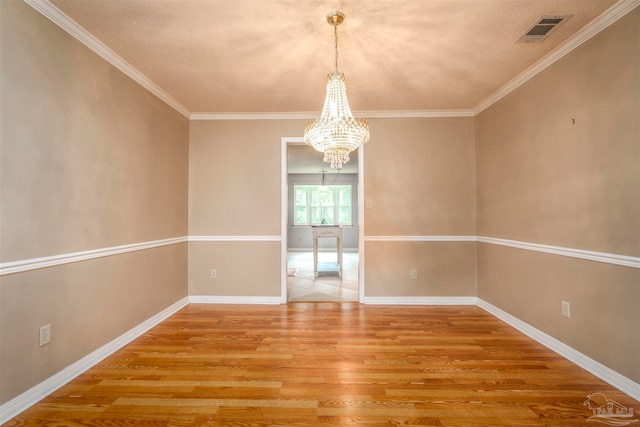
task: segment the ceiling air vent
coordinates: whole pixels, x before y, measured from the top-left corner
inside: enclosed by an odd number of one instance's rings
[[[573,15],[564,15],[560,16],[543,16],[532,26],[529,29],[525,34],[521,36],[518,42],[539,42],[543,40],[559,26],[571,17]]]

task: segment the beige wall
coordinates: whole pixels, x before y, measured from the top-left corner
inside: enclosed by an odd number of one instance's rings
[[[473,118],[417,118],[413,119],[371,119],[371,141],[365,148],[365,207],[370,200],[372,207],[364,209],[366,236],[475,236],[475,155]],[[367,241],[365,247],[365,296],[476,296],[475,269],[475,242],[397,242]],[[409,271],[414,268],[418,270],[418,279],[410,279]]]
[[[281,137],[302,136],[306,120],[249,120],[227,121],[195,121],[190,123],[189,184],[189,235],[243,236],[280,235],[281,219]]]
[[[280,242],[267,241],[247,242],[229,241],[225,242],[189,242],[189,294],[195,296],[252,297],[279,297],[281,293],[281,261]],[[216,278],[212,280],[210,272],[211,268],[216,270]]]
[[[0,255],[2,263],[182,236],[187,234],[188,120],[114,68],[21,0],[0,1],[0,34],[2,70],[0,75],[1,99],[0,216]],[[186,296],[187,244],[179,244],[1,277],[0,289],[0,405]],[[38,347],[38,327],[51,323],[52,343]]]
[[[640,211],[639,82],[639,26],[637,21],[640,10],[636,10],[558,62],[476,118],[478,180],[478,234],[487,236],[634,256],[640,256]]]
[[[365,148],[365,199],[371,200],[371,208],[365,208],[365,236],[383,235],[404,236],[435,235],[475,235],[475,185],[474,118],[413,118],[409,119],[370,119],[371,141]]]
[[[476,242],[373,242],[365,243],[366,264],[366,297],[476,297]],[[410,269],[418,269],[418,279],[410,279]]]
[[[476,117],[477,184],[478,188],[477,222],[479,235],[632,256],[640,256],[640,65],[640,9],[637,9],[562,59],[520,88]],[[478,248],[478,296],[637,382],[640,378],[640,269],[537,253],[479,243]],[[570,302],[572,318],[567,319],[561,316],[561,299]]]
[[[302,136],[306,120],[268,120],[200,121],[191,121],[190,129],[189,202],[189,236],[281,236],[281,137]],[[206,296],[279,296],[281,292],[280,258],[281,242],[242,242],[229,241],[225,242],[189,242],[189,289],[191,295]],[[210,269],[217,269],[218,279],[210,279]]]

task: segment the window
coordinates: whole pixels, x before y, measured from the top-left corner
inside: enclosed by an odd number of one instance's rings
[[[322,224],[337,225],[352,225],[351,185],[329,185],[325,186],[315,185],[294,185],[294,198],[295,202],[294,211],[294,225],[318,225]]]

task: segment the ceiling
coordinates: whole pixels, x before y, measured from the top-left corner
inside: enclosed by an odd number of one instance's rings
[[[525,81],[545,64],[551,62],[602,28],[635,0],[181,0],[25,0],[180,112],[190,118],[318,117],[323,105],[327,74],[334,69],[334,28],[325,22],[327,13],[338,9],[347,16],[338,28],[339,68],[345,74],[349,101],[355,113],[367,117],[416,114],[473,115],[493,102],[498,94]],[[320,154],[305,145],[288,145],[288,173],[318,173],[322,170],[330,170]],[[542,16],[572,15],[542,42],[528,43],[518,41]],[[340,173],[358,173],[357,151]]]
[[[326,14],[335,8],[345,13],[346,19],[338,28],[340,70],[345,73],[350,105],[355,112],[472,110],[616,4],[616,0],[238,0],[48,0],[26,0],[53,6],[102,43],[116,57],[120,58],[175,103],[183,113],[320,113],[325,95],[326,75],[333,69],[334,55],[333,29],[325,20]],[[540,43],[516,42],[542,15],[574,15]]]

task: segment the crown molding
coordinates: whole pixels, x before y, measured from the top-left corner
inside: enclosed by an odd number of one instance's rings
[[[488,108],[527,82],[565,56],[628,13],[640,4],[640,0],[620,0],[620,1],[575,34],[555,49],[499,89],[471,110],[474,116]]]
[[[319,117],[319,113],[311,112],[194,112],[189,115],[190,120],[206,121],[209,120],[288,120],[303,119],[310,120]]]
[[[209,112],[191,112],[166,92],[66,15],[47,0],[22,0],[107,61],[177,111],[191,120],[311,120],[319,117],[319,112],[223,112],[219,113]],[[521,86],[560,59],[640,5],[640,0],[620,0],[612,7],[547,55],[503,86],[487,98],[471,109],[435,110],[387,110],[354,112],[355,117],[370,118],[435,118],[458,117],[473,117],[491,106]]]
[[[246,112],[226,113],[194,112],[188,117],[192,120],[293,120],[297,119],[312,120],[320,117],[320,112]],[[396,110],[398,111],[389,110],[354,111],[353,116],[361,118],[429,118],[452,117],[474,117],[474,110],[464,109],[458,110]]]
[[[473,110],[467,109],[452,109],[448,110],[378,110],[362,111],[354,113],[354,116],[365,118],[436,118],[459,117],[473,117],[474,113]]]
[[[62,12],[47,0],[22,0],[83,44],[119,70],[139,84],[168,105],[189,119],[190,112],[174,98],[158,86],[152,81],[78,24]]]

